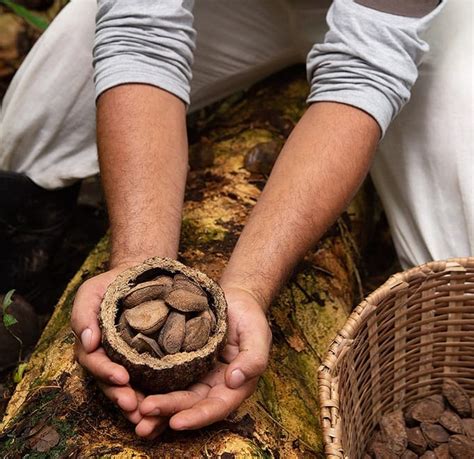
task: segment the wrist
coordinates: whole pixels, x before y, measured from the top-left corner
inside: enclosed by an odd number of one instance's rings
[[[177,258],[177,250],[170,249],[166,250],[159,248],[142,251],[134,251],[114,250],[112,245],[112,248],[109,258],[109,266],[111,270],[120,267],[128,267],[137,265],[143,263],[147,259],[154,257],[163,257],[175,259]]]
[[[120,268],[127,269],[127,268],[141,264],[147,257],[143,258],[131,259],[133,258],[115,258],[111,256],[110,255],[108,264],[109,270],[115,270]]]
[[[224,291],[227,300],[233,304],[245,304],[246,306],[251,305],[264,311],[268,309],[270,304],[260,292],[234,279],[227,277],[225,272],[220,281],[220,284]]]

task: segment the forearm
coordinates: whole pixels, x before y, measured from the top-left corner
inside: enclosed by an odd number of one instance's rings
[[[346,105],[330,103],[317,103],[310,107],[295,128],[279,156],[268,182],[238,242],[222,279],[222,284],[229,288],[235,287],[247,290],[265,307],[269,305],[295,265],[318,240],[346,207],[367,174],[380,134],[379,126],[373,118],[360,110]]]
[[[183,199],[187,170],[187,140],[185,124],[185,107],[182,101],[168,92],[152,86],[131,84],[116,87],[102,94],[98,100],[97,111],[97,134],[101,175],[108,208],[111,231],[111,254],[110,263],[112,267],[125,262],[141,260],[151,256],[161,256],[176,257],[178,248]]]

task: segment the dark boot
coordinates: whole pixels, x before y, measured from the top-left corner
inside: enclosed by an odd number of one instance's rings
[[[65,228],[76,205],[80,184],[57,190],[44,190],[23,174],[0,171],[0,293],[5,293],[11,289],[16,289],[28,298],[28,292],[32,290],[46,270],[53,254],[61,240]]]

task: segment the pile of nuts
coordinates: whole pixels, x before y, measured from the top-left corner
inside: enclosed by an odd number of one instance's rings
[[[202,288],[182,273],[173,276],[161,275],[150,281],[140,283],[130,290],[122,299],[123,310],[118,323],[117,328],[122,338],[140,353],[148,353],[152,356],[160,358],[166,355],[181,352],[190,352],[202,348],[207,342],[216,325],[216,318],[209,305],[207,296]]]
[[[368,446],[365,458],[388,459],[396,458],[409,459],[421,458],[426,459],[474,459],[474,398],[470,398],[464,389],[454,381],[446,379],[442,387],[442,395],[432,395],[418,401],[409,406],[405,412],[398,410],[384,416],[379,423],[379,427]]]

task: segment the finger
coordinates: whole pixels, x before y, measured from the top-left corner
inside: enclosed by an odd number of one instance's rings
[[[224,348],[220,356],[222,362],[228,363],[232,362],[237,356],[239,353],[239,347],[236,345],[230,344],[228,343]]]
[[[102,383],[98,383],[98,385],[106,397],[116,404],[120,409],[126,412],[132,413],[138,410],[138,403],[137,396],[135,392],[129,385],[123,386],[115,386]]]
[[[111,361],[105,353],[105,351],[101,348],[89,354],[85,352],[81,344],[76,342],[76,357],[79,363],[84,367],[96,378],[107,384],[118,385],[120,386],[129,383],[129,377],[128,373],[124,367]]]
[[[134,424],[138,424],[143,418],[143,416],[140,412],[140,411],[137,406],[137,409],[133,411],[123,411],[122,409],[122,413],[127,420]],[[145,396],[140,392],[136,390],[134,392],[136,396],[138,402],[138,406],[143,400]]]
[[[170,418],[170,427],[175,430],[191,430],[201,428],[226,418],[230,413],[240,406],[243,401],[252,394],[256,387],[257,377],[242,386],[238,389],[230,389],[224,384],[217,386],[211,390],[208,397],[198,402],[191,408],[187,410],[181,411]]]
[[[239,353],[230,363],[226,370],[225,379],[226,383],[229,388],[236,389],[248,381],[263,374],[267,366],[271,343],[271,332],[265,317],[256,318],[252,327],[245,327],[239,334]]]
[[[121,410],[122,413],[125,418],[130,422],[136,425],[137,424],[143,419],[143,417],[138,409],[135,410],[130,412],[128,411]]]
[[[100,341],[101,333],[99,328],[97,316],[105,289],[105,286],[96,278],[87,281],[80,287],[75,296],[71,317],[71,326],[74,333],[80,340],[86,352],[91,352],[98,348]]]
[[[164,431],[168,424],[168,418],[159,416],[149,416],[147,417],[143,417],[141,421],[137,425],[135,428],[135,433],[140,437],[148,439],[153,439],[157,437],[160,433]]]
[[[147,416],[153,415],[158,416],[171,416],[180,411],[191,408],[195,404],[206,397],[210,389],[208,385],[199,383],[192,386],[189,390],[177,391],[166,394],[152,395],[145,398],[140,404],[140,411],[142,415]]]

